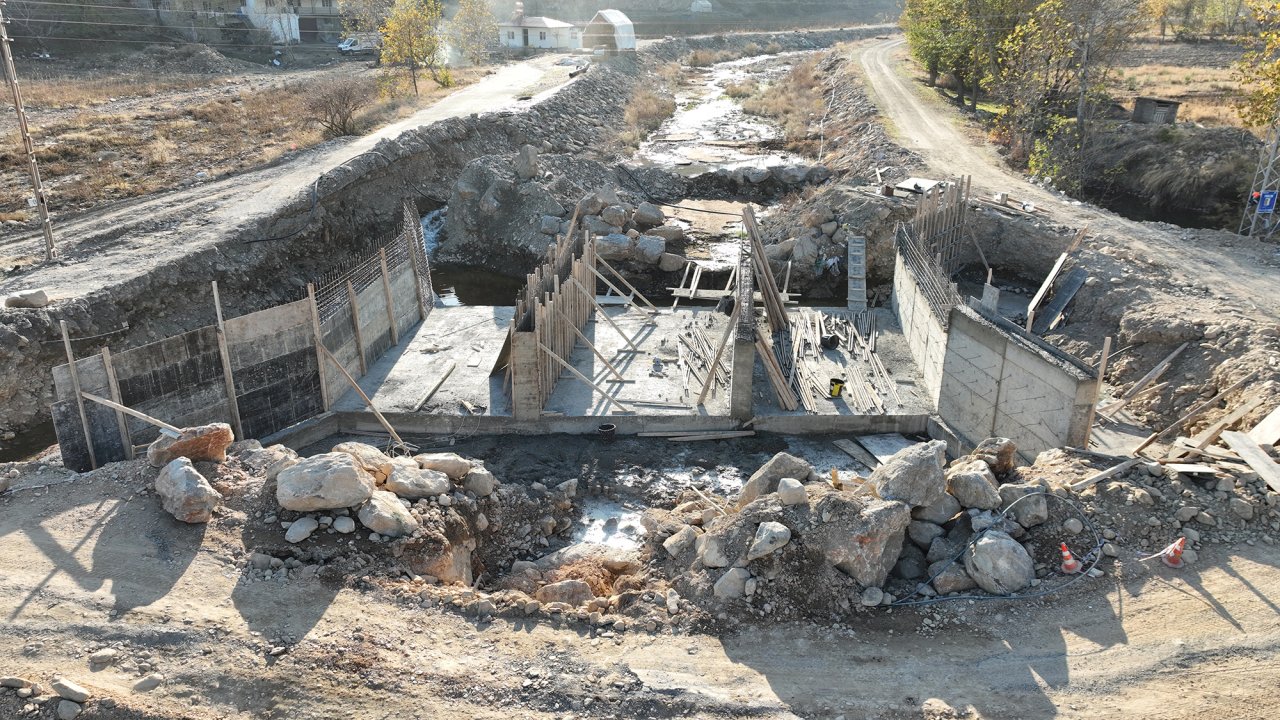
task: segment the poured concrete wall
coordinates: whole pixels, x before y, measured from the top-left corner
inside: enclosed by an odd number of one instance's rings
[[[929,303],[899,253],[896,260],[892,301],[893,310],[898,318],[912,355],[922,375],[922,386],[925,390],[925,395],[931,406],[936,408],[942,383],[943,363],[947,341],[947,333],[942,324],[932,312]]]
[[[1097,379],[1085,365],[997,317],[986,317],[970,307],[956,307],[951,314],[942,369],[938,414],[970,447],[990,436],[1011,438],[1028,461],[1043,450],[1066,445],[1082,446],[1087,425],[1089,405],[1094,401]]]

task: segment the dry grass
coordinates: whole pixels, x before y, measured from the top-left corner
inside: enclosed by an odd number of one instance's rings
[[[23,83],[24,102],[33,108],[48,109],[64,109],[91,108],[105,104],[114,99],[155,96],[168,92],[193,89],[209,84],[209,78],[194,76],[158,77],[146,77],[136,76],[87,78],[68,76],[51,78],[28,80]]]
[[[669,97],[645,88],[634,95],[624,111],[624,118],[627,128],[620,136],[620,141],[629,146],[638,146],[648,135],[661,126],[664,121],[672,116],[676,109],[676,102]]]
[[[749,114],[771,118],[782,127],[786,148],[795,153],[810,155],[816,154],[819,143],[814,129],[826,111],[822,82],[814,60],[808,60],[795,66],[788,75],[743,101],[743,111]]]
[[[748,79],[739,83],[732,82],[728,83],[724,86],[724,94],[729,97],[735,99],[745,99],[751,97],[759,92],[759,84],[754,80]]]
[[[305,110],[305,100],[313,91],[316,80],[306,79],[279,86],[216,95],[211,101],[206,93],[185,101],[177,96],[117,112],[82,110],[54,122],[32,127],[38,159],[54,211],[85,210],[104,203],[143,195],[254,168],[324,141],[321,128]],[[0,219],[29,218],[25,200],[29,192],[17,132],[5,130],[0,147]],[[452,91],[438,88],[419,97],[382,98],[362,109],[356,116],[360,128],[376,128],[406,117]],[[113,88],[116,81],[99,79],[80,82],[59,80],[33,84],[42,103],[72,106],[86,102],[84,94]],[[457,73],[458,85],[468,84],[484,74],[482,69]],[[161,92],[161,82],[134,92],[140,94]],[[170,82],[164,89],[177,89],[196,79]],[[371,96],[376,89],[374,76],[367,75]],[[205,86],[222,80],[203,78]]]
[[[1133,98],[1140,96],[1155,96],[1181,101],[1178,120],[1188,120],[1211,126],[1243,127],[1233,101],[1239,96],[1239,85],[1233,77],[1233,70],[1228,68],[1184,67],[1157,65],[1147,65],[1125,69],[1117,74],[1109,88],[1114,97],[1130,106]]]

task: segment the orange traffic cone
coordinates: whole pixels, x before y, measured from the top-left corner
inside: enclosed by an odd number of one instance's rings
[[[1074,574],[1081,571],[1082,565],[1079,561],[1075,559],[1065,543],[1060,544],[1062,556],[1061,571],[1065,574]]]
[[[1179,537],[1176,541],[1164,549],[1159,555],[1162,562],[1167,566],[1174,569],[1179,569],[1185,564],[1182,556],[1185,549],[1186,541],[1186,537]]]

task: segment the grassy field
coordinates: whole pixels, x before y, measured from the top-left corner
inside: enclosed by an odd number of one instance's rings
[[[1139,96],[1152,96],[1181,101],[1178,119],[1196,122],[1209,126],[1243,127],[1233,102],[1238,95],[1239,87],[1230,68],[1182,67],[1167,65],[1144,65],[1119,70],[1109,89],[1116,99],[1131,108],[1133,99]]]

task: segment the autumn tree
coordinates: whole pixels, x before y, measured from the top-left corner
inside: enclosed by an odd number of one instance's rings
[[[459,7],[449,25],[449,35],[454,47],[461,55],[475,65],[483,61],[489,48],[496,44],[498,31],[497,22],[487,0],[460,0]]]
[[[389,16],[394,6],[394,0],[339,0],[339,8],[343,18],[344,30],[349,34],[378,32]]]
[[[1236,66],[1237,76],[1241,83],[1244,93],[1238,107],[1242,118],[1247,125],[1256,127],[1268,125],[1275,121],[1280,111],[1280,0],[1249,0],[1249,7],[1259,28],[1258,34],[1251,42],[1248,50]]]
[[[417,75],[420,69],[427,70],[438,85],[446,87],[452,84],[452,78],[444,62],[444,45],[442,29],[442,8],[439,0],[397,0],[388,17],[381,27],[382,41],[381,62],[389,68],[403,67],[408,70],[415,96],[419,94]]]

